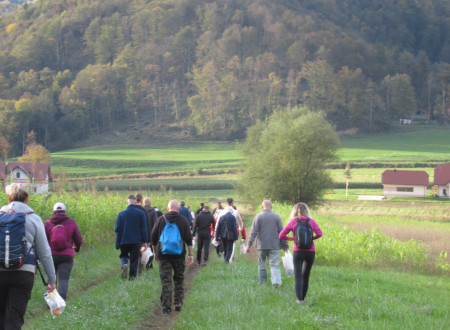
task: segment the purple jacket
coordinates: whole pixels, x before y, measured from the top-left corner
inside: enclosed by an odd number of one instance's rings
[[[76,223],[73,219],[62,213],[56,213],[48,220],[44,223],[47,239],[50,244],[52,229],[57,225],[63,225],[66,233],[67,244],[65,250],[56,250],[50,245],[51,249],[52,255],[67,255],[74,256],[74,251],[79,252],[82,243],[82,239],[80,231]]]
[[[289,240],[294,241],[294,238],[295,237],[288,237],[289,232],[294,232],[297,222],[296,218],[290,220],[283,230],[281,231],[279,235],[279,239],[284,240]],[[320,238],[322,236],[322,232],[318,225],[317,224],[313,219],[310,219],[309,223],[310,223],[312,229],[315,234],[314,236],[313,234],[313,240]],[[315,246],[313,242],[313,246],[309,249],[301,249],[296,246],[295,242],[294,242],[293,249],[293,251],[315,251]],[[304,217],[299,217],[300,221],[304,221],[308,218]]]

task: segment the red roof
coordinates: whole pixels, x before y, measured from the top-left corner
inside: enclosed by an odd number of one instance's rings
[[[0,162],[0,179],[4,179],[7,173],[8,174],[13,170],[18,167],[22,169],[28,176],[37,180],[45,180],[48,173],[49,180],[51,177],[50,164],[46,163],[31,163],[11,162],[7,163],[3,162]]]
[[[450,181],[450,164],[439,164],[434,170],[434,184],[437,185],[447,185]]]
[[[411,185],[415,185],[428,186],[429,182],[429,174],[425,171],[420,171],[398,170],[387,170],[382,173],[382,184],[392,184]]]

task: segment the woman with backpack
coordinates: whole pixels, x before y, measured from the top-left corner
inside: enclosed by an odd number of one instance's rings
[[[315,259],[315,244],[312,242],[322,236],[322,232],[318,225],[311,217],[310,211],[306,203],[297,203],[294,207],[289,218],[291,219],[279,235],[279,239],[294,241],[293,254],[294,268],[295,284],[295,288],[297,299],[297,303],[302,304],[306,302],[305,299],[308,289],[310,273]],[[292,230],[294,237],[289,237],[287,236]]]
[[[58,291],[62,298],[66,299],[71,271],[73,266],[74,255],[79,252],[82,243],[82,239],[80,231],[75,221],[66,215],[66,207],[63,203],[57,202],[53,208],[53,216],[44,223],[47,237],[50,246],[57,277]]]
[[[34,283],[34,277],[36,266],[36,261],[35,256],[38,256],[40,262],[43,266],[49,283],[47,287],[47,291],[52,291],[56,286],[56,276],[49,245],[46,238],[44,226],[40,217],[27,205],[28,201],[28,192],[15,183],[6,186],[6,192],[9,204],[2,207],[0,211],[0,222],[2,226],[0,244],[0,329],[20,329],[24,323],[24,316]],[[18,240],[21,242],[23,238],[22,234],[25,236],[26,252],[22,259],[22,253],[18,254],[13,252],[13,246],[7,245],[6,235],[11,243]],[[2,230],[12,223],[15,223],[15,229],[21,229],[7,232]],[[15,262],[18,255],[22,261],[20,266],[15,266]],[[6,257],[5,248],[9,249],[8,258]]]

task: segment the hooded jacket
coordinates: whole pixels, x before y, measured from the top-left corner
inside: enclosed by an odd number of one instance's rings
[[[151,237],[151,241],[152,245],[156,247],[157,258],[160,260],[177,259],[184,259],[186,252],[185,245],[192,246],[193,239],[187,219],[179,213],[174,211],[171,211],[158,218],[158,219],[153,229]],[[179,229],[181,237],[185,244],[183,244],[183,252],[179,255],[165,255],[161,253],[161,249],[159,241],[162,232],[166,224],[164,217],[166,218],[169,223],[175,223]]]
[[[44,225],[41,218],[36,214],[33,211],[28,205],[17,201],[11,203],[2,207],[0,211],[7,212],[11,210],[17,213],[26,213],[25,232],[25,237],[27,241],[27,247],[28,251],[34,244],[34,248],[30,249],[30,254],[37,255],[41,264],[43,265],[49,283],[56,283],[56,277],[55,270],[51,253],[51,250],[46,237]],[[0,268],[0,271],[27,271],[35,273],[35,265],[26,263],[21,267],[14,270]]]
[[[50,244],[51,238],[52,231],[55,226],[59,225],[63,225],[66,235],[66,246],[64,250],[57,250],[50,245],[51,250],[52,255],[65,255],[74,256],[74,245],[75,247],[75,252],[79,252],[82,243],[82,239],[80,231],[75,221],[63,213],[56,213],[48,220],[44,223],[47,239]]]

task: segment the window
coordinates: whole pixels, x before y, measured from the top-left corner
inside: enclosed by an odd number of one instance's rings
[[[397,187],[397,192],[413,192],[414,190],[414,188],[410,187]]]
[[[20,178],[20,172],[17,172],[16,174],[16,178]]]

